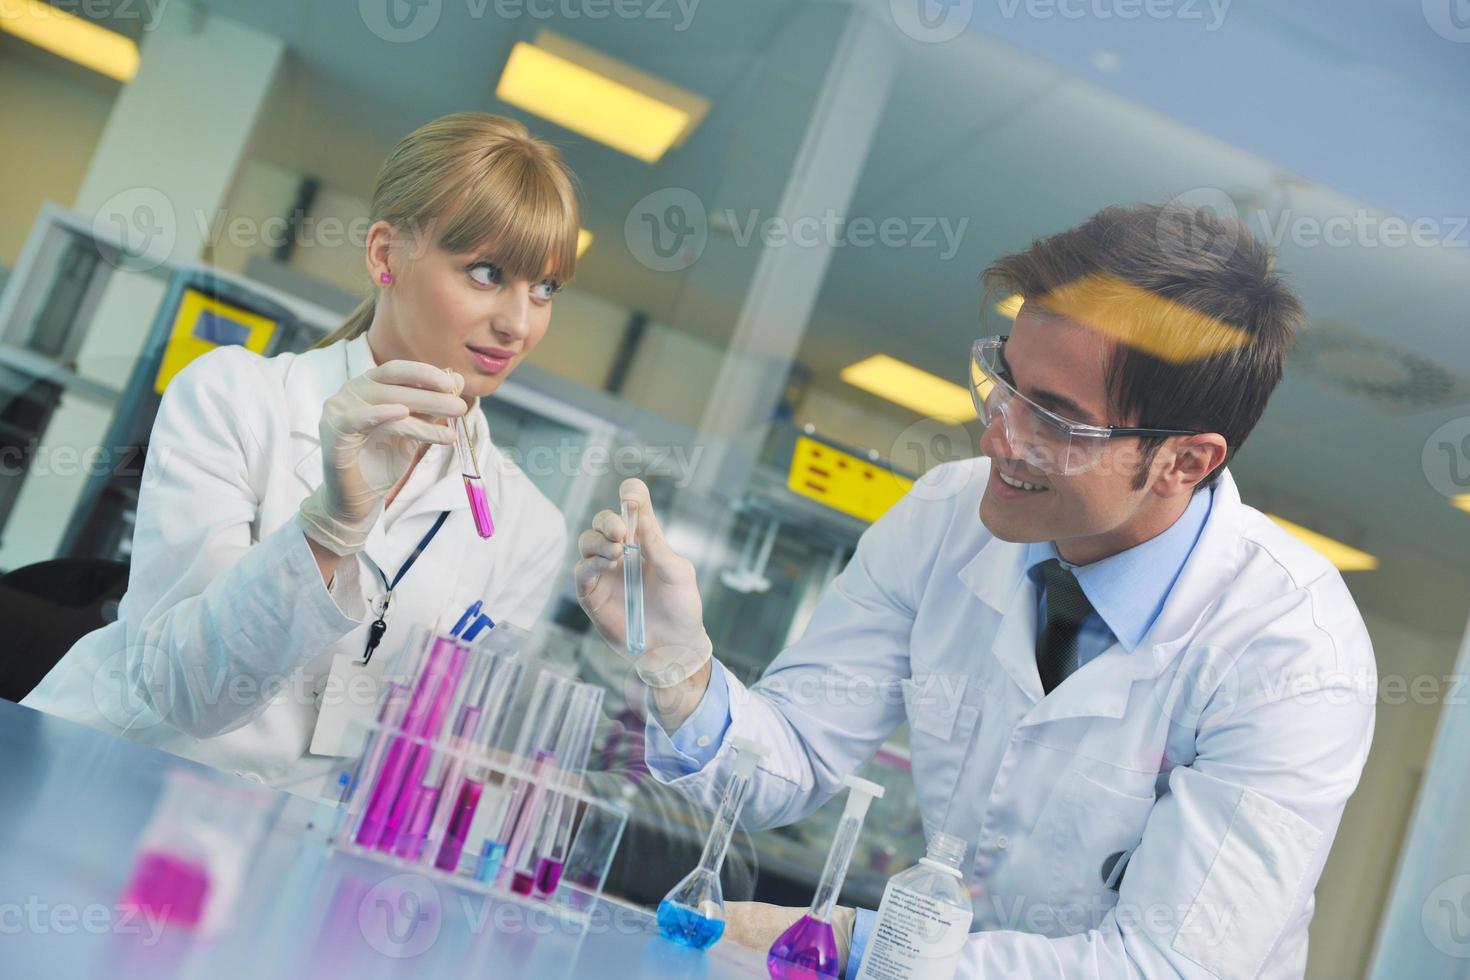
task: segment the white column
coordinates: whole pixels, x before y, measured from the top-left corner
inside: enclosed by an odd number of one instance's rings
[[[80,214],[107,226],[128,228],[131,240],[173,263],[200,259],[281,62],[285,46],[281,40],[181,2],[164,4],[162,15],[143,35],[139,74],[121,89],[73,205]],[[87,479],[71,461],[103,439],[111,413],[78,398],[64,398],[44,436],[5,530],[0,567],[13,568],[52,557]],[[120,271],[113,274],[76,361],[78,373],[119,389],[126,383],[163,294],[163,283],[145,274]]]
[[[834,243],[824,229],[813,244],[791,242],[762,247],[723,362],[701,422],[701,432],[711,439],[712,450],[739,453],[746,446],[734,444],[743,436],[762,427],[777,404],[832,257]],[[894,76],[896,59],[888,23],[854,6],[837,45],[775,212],[787,227],[799,220],[824,223],[829,215],[846,215]],[[730,477],[744,469],[740,459],[727,459],[724,466],[704,468],[704,472],[724,471],[717,484],[728,488]]]
[[[77,211],[109,227],[124,227],[131,240],[176,263],[200,258],[217,221],[254,126],[271,87],[284,52],[282,40],[184,3],[167,4],[159,21],[144,35],[139,73],[121,90],[73,206]],[[152,320],[147,295],[130,292],[139,277],[114,276],[119,301],[105,303],[79,354],[79,372],[120,387],[125,380]]]
[[[799,243],[791,240],[764,245],[757,236],[746,248],[759,249],[718,375],[703,413],[699,436],[704,450],[691,492],[680,495],[678,510],[687,523],[704,530],[679,541],[706,576],[719,533],[708,521],[724,523],[729,513],[722,507],[708,508],[715,497],[737,497],[748,481],[766,426],[779,400],[829,265],[841,225],[829,220],[847,213],[896,72],[897,56],[889,22],[854,4],[846,14],[806,120],[790,120],[803,133],[788,164],[773,214],[759,214],[759,221],[775,216],[789,229],[798,221],[824,229]],[[743,267],[730,245],[711,235],[710,246],[695,272],[707,280]],[[735,160],[730,167],[731,181],[758,181],[771,170],[769,160],[751,160],[749,178]],[[800,59],[812,56],[799,36],[786,49],[792,75],[806,70]],[[739,189],[720,188],[721,205],[744,205]],[[737,213],[736,220],[748,222],[757,216]]]

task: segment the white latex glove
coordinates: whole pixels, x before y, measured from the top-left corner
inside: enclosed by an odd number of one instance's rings
[[[620,487],[620,499],[637,502],[637,536],[642,552],[645,601],[645,652],[633,661],[638,676],[652,688],[674,687],[698,672],[711,657],[712,645],[702,622],[702,604],[692,563],[675,553],[668,545],[652,507],[647,486],[637,478],[625,480]],[[604,640],[620,649],[626,649],[626,619],[623,577],[623,545],[627,530],[620,514],[606,509],[594,516],[592,526],[579,537],[580,555],[575,574],[579,602]]]
[[[726,923],[723,937],[740,945],[765,953],[788,928],[809,912],[808,908],[787,907],[757,902],[727,902],[726,907]],[[833,910],[831,921],[838,951],[839,967],[838,976],[845,974],[855,920],[855,908],[838,907]]]
[[[324,481],[302,504],[298,515],[305,535],[325,548],[343,557],[361,550],[377,519],[386,494],[408,471],[421,444],[452,444],[456,439],[454,427],[430,420],[463,416],[468,408],[459,396],[464,384],[462,376],[422,362],[395,359],[351,379],[324,404],[319,428]]]

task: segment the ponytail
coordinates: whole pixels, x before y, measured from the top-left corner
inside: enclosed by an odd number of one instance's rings
[[[354,339],[367,331],[373,320],[375,308],[375,296],[369,296],[358,305],[341,326],[313,345],[311,349],[318,349],[330,346],[340,341]]]

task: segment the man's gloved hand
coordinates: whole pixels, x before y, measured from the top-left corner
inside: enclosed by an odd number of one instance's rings
[[[298,519],[306,536],[337,555],[348,555],[361,550],[377,518],[385,495],[406,474],[421,444],[452,444],[455,440],[454,426],[439,424],[434,419],[461,417],[468,408],[459,395],[464,383],[462,376],[421,362],[397,360],[380,365],[347,382],[324,405],[319,427],[324,481],[301,505]]]
[[[756,902],[728,902],[726,906],[726,923],[723,937],[736,943],[766,953],[787,928],[808,913],[808,908],[787,907]],[[831,920],[838,950],[839,976],[845,972],[856,917],[854,908],[836,907]]]
[[[620,484],[620,500],[630,500],[637,506],[636,533],[642,554],[645,597],[645,652],[634,660],[634,668],[643,682],[654,688],[674,687],[697,673],[711,657],[713,647],[702,622],[702,603],[692,563],[671,550],[651,505],[647,486],[635,477]],[[613,646],[626,649],[626,617],[623,578],[623,546],[628,531],[620,514],[606,509],[595,515],[591,527],[579,537],[580,558],[575,570],[578,600],[600,634]]]

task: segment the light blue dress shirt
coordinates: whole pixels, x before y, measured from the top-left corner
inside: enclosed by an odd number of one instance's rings
[[[1142,641],[1163,606],[1204,527],[1213,502],[1214,488],[1196,493],[1180,518],[1164,532],[1130,549],[1088,565],[1075,566],[1060,558],[1052,541],[1028,544],[1026,559],[1027,572],[1038,589],[1038,626],[1046,621],[1046,599],[1040,565],[1054,556],[1073,572],[1094,610],[1084,622],[1078,638],[1079,668],[1117,643],[1130,654]],[[700,770],[714,758],[730,724],[729,691],[722,670],[715,669],[700,705],[671,737],[650,715],[646,727],[646,762],[664,778],[673,778]],[[846,971],[847,980],[854,979],[877,913],[871,910],[858,909]]]

